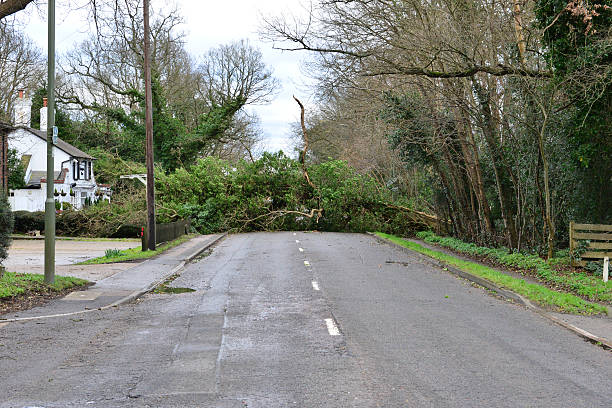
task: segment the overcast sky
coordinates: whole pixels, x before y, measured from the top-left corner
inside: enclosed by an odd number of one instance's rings
[[[260,15],[278,15],[284,12],[296,14],[304,14],[303,0],[224,0],[220,1],[174,0],[185,20],[184,30],[186,34],[187,48],[194,56],[203,55],[209,48],[246,38],[262,51],[265,63],[273,69],[275,77],[279,79],[282,85],[282,90],[270,105],[264,106],[250,107],[249,111],[255,111],[261,119],[261,126],[265,138],[262,148],[269,151],[283,150],[287,153],[292,153],[293,147],[290,138],[290,124],[299,120],[299,108],[292,98],[293,93],[304,101],[309,99],[304,85],[307,80],[300,71],[300,61],[308,56],[302,52],[283,52],[272,49],[272,44],[262,42],[259,38],[257,32],[260,25]],[[56,46],[59,53],[68,50],[77,42],[83,38],[90,28],[85,13],[81,11],[67,11],[58,7],[57,11]],[[45,15],[41,17],[37,11],[31,10],[21,15],[27,32],[46,54],[47,42],[47,29]],[[162,0],[151,0],[152,7],[165,6],[171,2]],[[42,7],[42,14],[46,14],[46,7]]]

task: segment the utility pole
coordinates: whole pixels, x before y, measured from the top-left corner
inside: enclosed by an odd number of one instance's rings
[[[54,162],[53,149],[54,145],[53,141],[55,121],[55,16],[55,0],[48,0],[48,103],[47,110],[48,114],[47,131],[47,172],[46,179],[47,191],[45,205],[45,256],[44,281],[48,284],[53,284],[55,280],[55,221],[54,180]]]
[[[146,136],[146,156],[147,178],[147,222],[148,250],[155,250],[156,244],[156,230],[154,176],[153,130],[152,103],[151,63],[150,46],[149,7],[149,0],[143,0],[144,28],[144,60],[145,82],[145,114]]]

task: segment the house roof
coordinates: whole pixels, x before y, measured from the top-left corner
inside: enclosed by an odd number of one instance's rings
[[[26,184],[29,185],[34,185],[39,184],[41,183],[41,179],[45,179],[46,177],[46,171],[32,171],[30,175],[30,177]],[[59,171],[55,171],[54,174],[54,179],[58,179],[61,175]]]
[[[57,147],[71,156],[76,158],[95,159],[91,156],[77,148],[66,142],[58,138],[56,146]],[[27,127],[22,127],[22,128],[46,141],[47,140],[47,136],[46,132]]]

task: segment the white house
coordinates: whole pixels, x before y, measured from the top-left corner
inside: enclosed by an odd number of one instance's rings
[[[8,134],[8,147],[17,151],[25,170],[25,181],[26,187],[22,189],[9,191],[9,201],[13,210],[44,211],[46,196],[47,135],[46,131],[47,123],[47,115],[46,98],[40,112],[40,130],[31,128],[31,100],[25,96],[25,91],[20,89],[15,106],[14,117],[15,130]],[[59,138],[53,148],[54,168],[54,191],[55,200],[61,204],[68,203],[77,209],[81,209],[86,203],[104,199],[110,201],[110,188],[106,185],[98,185],[95,181],[93,166],[95,159],[86,153],[63,141]]]

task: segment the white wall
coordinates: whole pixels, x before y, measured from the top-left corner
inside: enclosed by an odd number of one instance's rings
[[[13,211],[44,211],[46,195],[45,196],[46,191],[42,189],[23,189],[19,190],[11,190],[11,195],[15,195],[9,197],[9,202]]]

